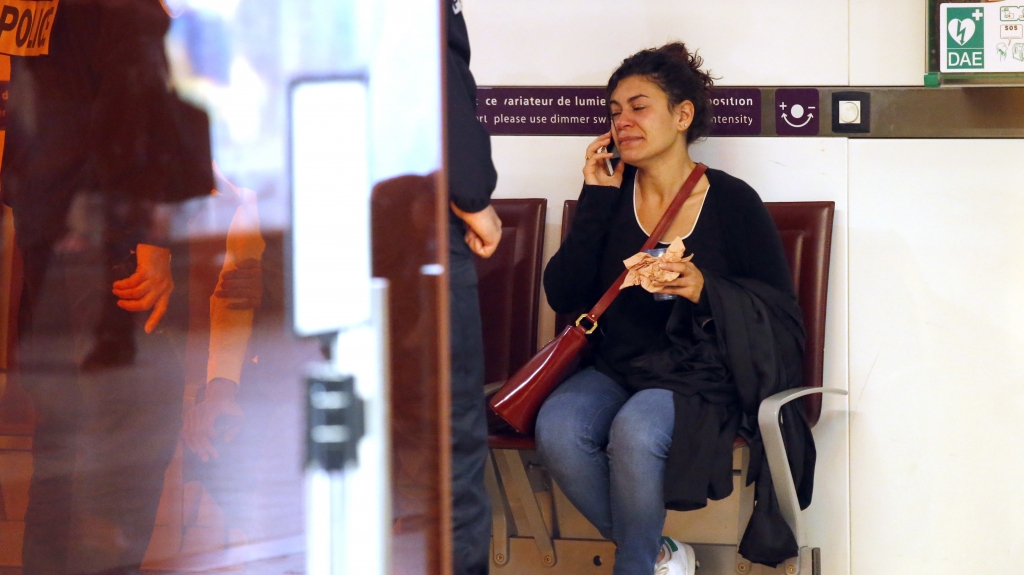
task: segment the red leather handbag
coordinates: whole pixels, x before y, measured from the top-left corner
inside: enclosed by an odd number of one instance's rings
[[[618,294],[627,273],[626,269],[587,314],[581,315],[575,325],[566,327],[560,335],[546,345],[528,362],[507,380],[489,402],[495,413],[522,435],[532,432],[539,410],[543,402],[558,385],[575,372],[579,364],[581,354],[589,344],[587,336],[597,329],[599,319]],[[699,162],[680,190],[643,247],[642,251],[652,249],[664,234],[708,167]]]

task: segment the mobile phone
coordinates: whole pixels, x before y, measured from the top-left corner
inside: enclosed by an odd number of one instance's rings
[[[618,152],[614,145],[614,139],[608,145],[599,149],[599,153],[607,153],[609,152],[613,154],[612,158],[606,158],[605,161],[606,168],[609,176],[613,176],[620,157]]]

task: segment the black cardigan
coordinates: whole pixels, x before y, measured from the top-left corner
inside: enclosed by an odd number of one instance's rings
[[[723,172],[708,169],[710,187],[695,228],[685,242],[695,264],[705,276],[705,287],[698,305],[684,299],[658,303],[641,287],[623,289],[601,320],[593,348],[596,367],[632,390],[662,388],[673,391],[676,420],[666,471],[665,490],[666,508],[687,511],[705,506],[708,499],[722,499],[732,492],[732,446],[737,433],[745,438],[752,449],[748,481],[757,481],[757,507],[741,545],[741,552],[752,561],[772,566],[797,554],[796,542],[777,508],[757,426],[757,409],[760,401],[774,393],[801,385],[804,334],[800,311],[777,228],[757,194],[748,184]],[[622,260],[637,252],[648,237],[637,223],[633,206],[634,167],[626,170],[622,187],[584,186],[569,235],[544,272],[548,301],[559,313],[589,309],[622,271]],[[810,430],[798,406],[789,405],[784,419],[786,443],[802,506],[809,505],[813,482],[814,448]],[[693,317],[714,319],[701,330]]]
[[[623,261],[640,250],[647,237],[636,221],[633,205],[633,188],[636,168],[626,167],[622,188],[584,185],[569,235],[548,264],[544,274],[544,286],[548,302],[557,313],[584,311],[592,307],[623,270]],[[719,170],[707,170],[710,187],[693,233],[685,239],[688,254],[694,254],[693,262],[703,272],[713,272],[721,276],[756,279],[785,292],[793,293],[792,279],[775,225],[756,192],[746,183]],[[593,339],[596,365],[599,370],[624,384],[631,370],[629,363],[639,355],[670,346],[665,327],[674,302],[656,302],[641,286],[624,289],[600,320],[598,337]],[[690,314],[694,305],[684,300],[677,303]],[[701,307],[704,314],[708,311],[706,298],[702,298]]]

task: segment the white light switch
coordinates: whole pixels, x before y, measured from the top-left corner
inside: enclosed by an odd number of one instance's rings
[[[861,124],[861,101],[839,101],[839,124]]]

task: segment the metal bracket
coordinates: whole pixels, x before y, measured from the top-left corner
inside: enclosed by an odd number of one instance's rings
[[[306,378],[307,396],[307,451],[306,464],[330,471],[343,470],[347,465],[357,463],[358,443],[365,433],[365,408],[363,400],[355,394],[355,378],[347,375],[320,374]]]
[[[529,482],[519,451],[515,450],[499,449],[493,451],[499,475],[508,497],[517,499],[525,514],[529,531],[521,530],[517,525],[517,532],[520,537],[527,536],[532,536],[540,554],[542,564],[549,569],[557,564],[557,558],[553,544],[552,537],[548,532],[538,502]]]
[[[504,501],[494,468],[495,460],[493,452],[489,450],[485,470],[485,485],[492,504],[492,556],[495,563],[501,567],[509,562],[509,543],[508,518],[506,514]]]
[[[780,566],[786,575],[820,575],[820,548],[815,548],[801,547],[798,556],[788,560]]]
[[[814,394],[826,394],[847,395],[847,391],[833,388],[804,387],[783,391],[763,400],[759,407],[758,420],[768,464],[781,513],[792,531],[797,543],[801,548],[806,546],[802,516],[794,481],[790,469],[782,434],[780,419],[781,410],[784,405],[804,396]]]

